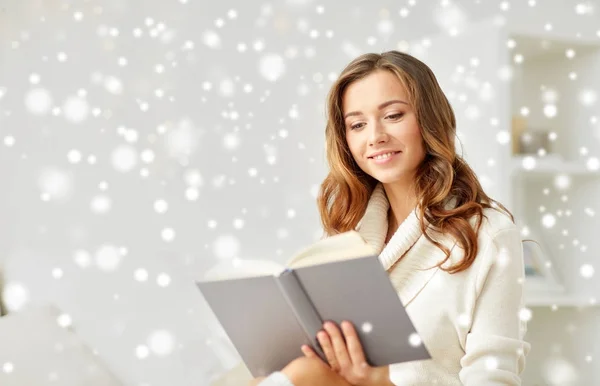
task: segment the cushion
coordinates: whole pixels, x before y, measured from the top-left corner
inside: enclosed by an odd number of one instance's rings
[[[73,329],[61,327],[57,321],[61,313],[57,308],[49,305],[42,305],[34,307],[27,307],[20,311],[11,313],[0,318],[0,385],[5,386],[41,385],[51,384],[65,386],[120,386],[124,385],[108,369],[105,365],[78,336]]]

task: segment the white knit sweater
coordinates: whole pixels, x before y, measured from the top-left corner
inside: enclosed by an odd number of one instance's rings
[[[485,216],[478,237],[478,254],[473,264],[467,269],[453,275],[433,266],[444,259],[445,254],[422,235],[416,213],[412,212],[400,226],[388,243],[384,245],[388,225],[387,218],[389,203],[381,183],[373,192],[366,211],[356,230],[376,249],[386,270],[405,253],[390,273],[390,278],[432,359],[390,365],[390,380],[396,385],[521,385],[520,377],[530,345],[523,340],[527,325],[518,317],[523,306],[524,267],[520,233],[508,216],[494,209],[484,210]],[[444,235],[437,234],[433,237],[451,250],[451,256],[444,267],[461,260],[463,251],[454,241]]]

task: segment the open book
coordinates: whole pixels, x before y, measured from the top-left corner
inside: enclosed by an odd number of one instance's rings
[[[233,268],[227,272],[212,271],[203,281],[197,282],[198,287],[221,324],[253,377],[265,376],[284,367],[294,359],[303,356],[300,347],[304,344],[311,346],[319,356],[325,358],[316,337],[324,322],[329,320],[340,324],[344,319],[352,322],[360,338],[367,360],[371,366],[382,366],[396,363],[430,358],[428,351],[419,341],[417,333],[373,248],[355,230],[323,239],[304,249],[290,260],[286,267],[271,263],[263,264],[262,268],[250,272],[246,270]]]

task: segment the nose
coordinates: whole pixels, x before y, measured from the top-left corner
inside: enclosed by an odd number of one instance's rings
[[[373,146],[379,144],[387,142],[388,138],[389,138],[387,134],[383,125],[376,121],[371,125],[371,129],[369,135],[369,146]]]

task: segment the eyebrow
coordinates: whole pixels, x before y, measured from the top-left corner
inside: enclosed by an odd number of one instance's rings
[[[390,100],[379,105],[378,108],[380,110],[390,105],[395,103],[399,103],[407,105],[409,104],[405,102],[400,100]],[[346,114],[345,113],[344,119],[345,119],[351,116],[362,115],[362,113],[357,111],[353,111],[355,112],[350,112]]]

